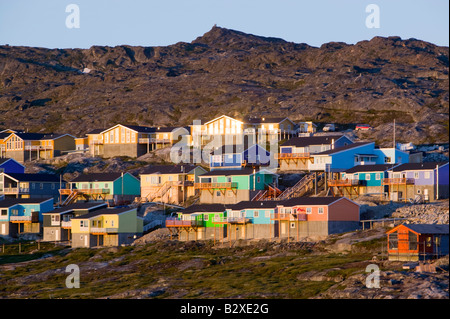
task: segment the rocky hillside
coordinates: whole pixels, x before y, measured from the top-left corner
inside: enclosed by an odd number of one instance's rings
[[[416,144],[442,142],[448,142],[449,86],[448,76],[449,58],[448,47],[440,47],[420,40],[378,37],[351,45],[343,43],[327,43],[318,48],[289,42],[279,39],[256,36],[214,26],[209,32],[189,43],[179,43],[165,47],[118,46],[114,47],[94,46],[88,49],[58,49],[0,46],[0,129],[8,127],[38,132],[42,131],[67,132],[80,136],[92,129],[111,126],[119,122],[142,125],[188,125],[195,119],[208,120],[222,113],[239,118],[248,115],[288,116],[295,120],[311,120],[321,123],[331,122],[340,124],[341,129],[352,128],[357,122],[365,122],[375,127],[373,134],[378,143],[391,145],[392,121],[397,120],[397,141],[411,141]]]

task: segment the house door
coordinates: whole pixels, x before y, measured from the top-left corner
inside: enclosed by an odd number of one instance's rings
[[[405,252],[409,251],[409,232],[407,231],[403,232],[398,232],[398,251],[401,252]]]
[[[55,230],[55,239],[56,241],[60,241],[61,240],[60,235],[60,230]]]
[[[86,247],[89,247],[88,242],[89,235],[85,235],[84,239],[85,243],[84,243]]]
[[[424,197],[424,200],[427,201],[429,200],[429,193],[428,189],[424,189],[423,193]]]
[[[1,230],[1,234],[6,235],[6,224],[2,224]]]

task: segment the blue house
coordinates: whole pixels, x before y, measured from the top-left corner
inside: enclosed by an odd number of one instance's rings
[[[339,179],[335,179],[328,182],[328,185],[334,195],[347,196],[351,197],[353,195],[357,196],[363,194],[374,194],[383,195],[384,191],[384,179],[388,177],[388,171],[397,165],[395,164],[375,164],[373,165],[358,165],[340,173]]]
[[[271,157],[271,153],[259,144],[254,144],[250,146],[244,145],[225,145],[213,151],[210,157],[210,170],[221,169],[240,169],[245,166],[256,167],[269,165]]]
[[[65,188],[66,183],[59,175],[40,173],[33,174],[15,173],[0,173],[0,196],[3,195],[7,198],[9,197],[16,198],[44,198],[53,197],[56,203],[59,199],[59,188]]]
[[[309,165],[309,170],[314,171],[342,172],[355,166],[362,165],[389,164],[394,164],[409,163],[409,154],[394,148],[377,148],[374,142],[357,142],[345,146],[318,153],[312,155],[313,160]]]
[[[280,152],[276,156],[279,163],[279,168],[281,171],[302,170],[308,170],[312,160],[312,155],[337,148],[343,147],[354,143],[347,136],[334,134],[335,135],[328,135],[310,136],[306,137],[302,136],[292,138],[280,146]]]
[[[0,174],[1,172],[8,173],[24,173],[25,171],[25,166],[21,164],[15,160],[11,158],[0,158]]]
[[[40,233],[43,217],[43,213],[53,210],[53,198],[8,198],[0,201],[0,235],[14,237],[22,233]]]

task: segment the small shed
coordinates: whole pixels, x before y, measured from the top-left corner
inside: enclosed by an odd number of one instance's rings
[[[416,261],[436,258],[449,254],[449,224],[403,224],[395,227],[387,232],[387,248],[389,260],[408,261]]]

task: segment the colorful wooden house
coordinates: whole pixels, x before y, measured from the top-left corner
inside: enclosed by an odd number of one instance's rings
[[[306,237],[323,238],[331,234],[351,231],[359,229],[360,206],[346,197],[299,197],[278,201],[242,201],[234,205],[208,204],[194,205],[178,213],[177,217],[166,219],[166,225],[172,233],[179,233],[179,240],[188,240],[211,239],[222,242],[225,240],[231,242],[240,239],[260,239],[295,238],[299,240]]]
[[[298,133],[301,134],[312,134],[316,133],[317,129],[317,125],[315,124],[311,121],[307,121],[303,122],[299,122],[297,123],[298,127]]]
[[[49,133],[51,134],[29,133],[11,133],[8,137],[4,138],[5,150],[5,157],[13,158],[19,162],[23,162],[29,160],[50,159],[62,155],[66,152],[75,150],[75,138],[68,134],[57,134]]]
[[[53,210],[53,198],[8,198],[0,201],[0,235],[15,237],[23,233],[31,233],[38,234],[40,233],[43,219],[43,213]]]
[[[125,173],[97,173],[81,174],[70,181],[69,188],[61,189],[60,194],[64,197],[62,200],[62,205],[67,205],[79,200],[94,200],[111,201],[116,204],[134,201],[136,197],[140,197],[140,179],[127,172]]]
[[[211,152],[209,164],[210,166],[210,170],[225,169],[240,169],[244,167],[252,167],[269,166],[271,159],[271,153],[259,144],[242,144],[238,145],[225,145]]]
[[[213,141],[219,145],[232,144],[241,144],[243,140],[244,130],[244,122],[230,117],[225,115],[216,118],[209,121],[202,125],[196,125],[192,128],[194,143],[198,144],[203,145],[210,143]],[[201,136],[200,141],[194,142],[198,139],[194,135]]]
[[[141,201],[149,202],[156,201],[175,204],[180,204],[184,202],[190,197],[195,195],[196,191],[193,184],[198,181],[198,176],[207,172],[205,169],[200,166],[186,164],[184,165],[154,165],[146,167],[140,175],[141,187],[140,193]]]
[[[191,240],[214,239],[224,239],[224,229],[219,222],[224,220],[227,205],[221,204],[196,204],[178,212],[176,217],[171,217],[167,218],[165,224],[170,233],[172,239],[174,235],[178,235],[178,240],[185,241]]]
[[[431,259],[435,259],[449,254],[449,224],[403,224],[395,227],[387,232],[387,248],[389,260],[396,261],[415,261]]]
[[[354,143],[349,138],[344,135],[325,135],[321,136],[301,136],[292,138],[280,146],[280,150],[276,157],[279,163],[279,169],[282,171],[286,171],[309,170],[310,164],[312,164],[313,159],[312,155],[322,152],[349,145]]]
[[[24,198],[44,198],[53,197],[55,202],[59,201],[59,189],[66,187],[66,183],[59,175],[42,173],[31,174],[25,173],[0,173],[0,195],[4,195],[5,197]]]
[[[72,248],[83,247],[108,246],[118,246],[131,244],[137,238],[143,234],[143,219],[137,215],[136,208],[125,207],[123,208],[109,208],[99,209],[77,217],[72,217],[71,222],[72,244]]]
[[[388,170],[396,166],[395,164],[376,164],[374,165],[357,165],[340,173],[340,177],[338,179],[328,180],[327,182],[333,196],[339,196],[356,197],[363,194],[368,194],[377,195],[384,197],[385,192],[383,183],[384,179],[388,177]]]
[[[449,197],[449,162],[426,162],[424,163],[406,163],[395,167],[389,171],[388,177],[382,180],[389,199],[395,201],[405,200],[412,199],[410,200],[430,201],[447,198]]]
[[[104,129],[94,129],[85,134],[87,135],[86,136],[88,148],[90,155],[95,156],[102,156],[103,154],[103,136],[102,132],[106,130]]]
[[[194,184],[194,187],[199,190],[200,196],[200,203],[223,204],[234,204],[244,200],[251,200],[259,191],[268,189],[269,186],[277,185],[278,175],[265,169],[259,170],[248,168],[244,168],[240,170],[215,170],[199,176],[199,182]]]
[[[25,173],[25,166],[15,160],[11,158],[0,158],[0,173],[4,172],[5,173]]]
[[[97,139],[97,144],[102,145],[92,152],[97,152],[101,156],[107,158],[119,156],[138,157],[148,153],[153,150],[173,145],[177,141],[184,137],[188,146],[191,142],[190,131],[190,127],[152,127],[118,124],[101,132],[93,134],[92,137]]]
[[[43,213],[43,241],[64,241],[71,240],[71,218],[84,215],[99,209],[107,208],[107,203],[91,202],[78,202],[69,205],[53,209],[53,210]]]
[[[339,147],[311,155],[312,160],[309,164],[309,170],[318,171],[340,172],[358,165],[391,164],[409,163],[409,154],[394,148],[377,148],[374,142],[357,142],[345,146]]]
[[[289,139],[297,134],[298,130],[296,125],[293,121],[286,117],[275,117],[271,118],[265,117],[250,117],[245,120],[244,127],[244,131],[250,134],[256,134],[256,143],[263,143],[274,139],[280,141],[280,140]]]

